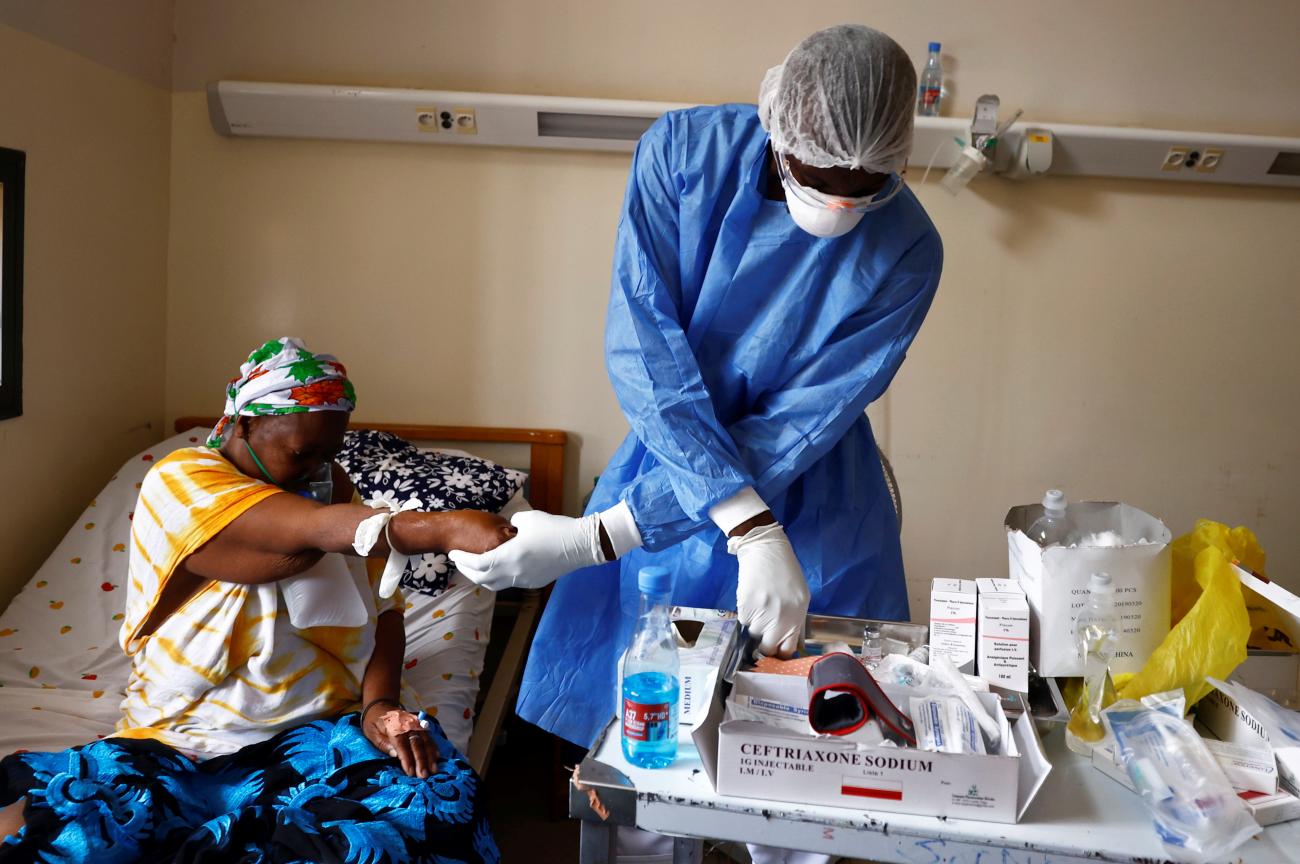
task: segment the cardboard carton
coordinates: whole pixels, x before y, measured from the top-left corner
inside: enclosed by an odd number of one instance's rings
[[[1030,717],[1010,723],[993,694],[978,695],[998,720],[1005,744],[998,755],[951,754],[881,746],[863,746],[839,737],[805,734],[749,720],[725,721],[720,689],[708,720],[696,728],[693,737],[710,778],[719,793],[752,798],[1013,823],[1021,817],[1051,770]],[[790,704],[807,701],[807,680],[798,677],[742,672],[735,674],[734,693]],[[902,707],[912,695],[946,691],[885,687],[886,694]]]
[[[930,614],[930,643],[931,657],[946,656],[963,673],[974,674],[976,653],[977,593],[975,582],[968,580],[935,578],[932,583]]]
[[[1011,580],[981,578],[976,580],[978,592],[977,655],[977,670],[980,677],[992,685],[1023,693],[1028,691],[1028,667],[1030,626],[1027,600],[1017,583]]]
[[[1112,576],[1121,623],[1111,668],[1114,673],[1137,672],[1168,633],[1170,625],[1170,532],[1158,519],[1129,505],[1109,502],[1071,502],[1067,514],[1081,535],[1115,531],[1124,541],[1120,546],[1052,546],[1043,550],[1024,533],[1044,511],[1040,504],[1012,508],[1005,520],[1008,541],[1010,578],[1018,582],[1026,594],[1031,616],[1030,658],[1040,675],[1066,677],[1083,675],[1082,662],[1074,642],[1074,623],[1087,598],[1090,574],[1101,571]]]

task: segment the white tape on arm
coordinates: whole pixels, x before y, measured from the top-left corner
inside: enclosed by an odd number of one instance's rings
[[[387,536],[387,529],[390,522],[398,513],[418,509],[423,506],[421,499],[413,498],[399,505],[393,502],[377,499],[373,499],[362,502],[367,506],[379,510],[386,510],[364,520],[358,524],[354,537],[353,548],[359,555],[366,557],[374,547],[381,533]],[[379,585],[378,592],[380,599],[387,599],[395,593],[410,556],[396,550],[389,542],[389,555]]]

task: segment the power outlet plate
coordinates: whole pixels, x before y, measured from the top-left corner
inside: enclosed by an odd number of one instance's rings
[[[440,130],[439,112],[437,108],[431,106],[418,108],[416,112],[415,120],[418,130],[425,133],[436,133]]]
[[[1218,168],[1222,161],[1224,156],[1224,150],[1221,148],[1204,148],[1199,162],[1196,166],[1196,171],[1202,173],[1212,173]]]
[[[1170,147],[1162,164],[1162,171],[1181,171],[1191,152],[1191,147]]]
[[[451,109],[452,121],[452,129],[459,134],[477,134],[477,128],[476,113],[473,107],[459,107]]]

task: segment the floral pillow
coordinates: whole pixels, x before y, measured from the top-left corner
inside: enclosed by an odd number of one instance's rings
[[[522,487],[526,478],[525,474],[476,457],[421,450],[411,443],[391,433],[368,430],[354,430],[346,433],[344,445],[336,460],[349,476],[363,500],[378,499],[399,505],[413,498],[419,498],[422,511],[469,509],[499,512]],[[401,581],[403,590],[432,594],[444,591],[456,566],[442,553],[411,556]]]

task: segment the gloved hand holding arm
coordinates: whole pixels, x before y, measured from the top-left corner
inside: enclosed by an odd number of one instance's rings
[[[466,576],[478,584],[497,592],[511,587],[539,588],[574,570],[613,560],[641,544],[641,537],[627,505],[621,503],[606,511],[576,519],[537,511],[523,511],[514,515],[510,521],[518,533],[512,540],[488,553],[477,554],[454,549],[448,556]]]

